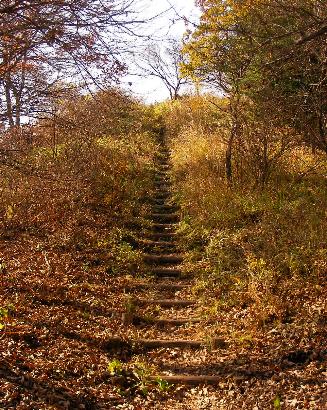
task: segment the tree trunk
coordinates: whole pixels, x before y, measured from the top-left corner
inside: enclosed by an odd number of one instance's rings
[[[5,91],[5,95],[7,111],[7,116],[10,128],[15,126],[15,120],[14,122],[11,95],[11,91],[10,82],[7,76],[6,76],[4,84]]]
[[[226,177],[229,185],[232,185],[233,175],[232,161],[233,147],[234,136],[235,137],[234,131],[232,128],[230,135],[227,146],[225,157],[226,158],[225,161]]]
[[[16,104],[15,119],[15,123],[16,127],[20,127],[21,123],[21,100],[17,94],[15,97]]]
[[[261,174],[260,181],[260,185],[262,190],[264,189],[268,179],[269,173],[269,167],[268,148],[268,141],[266,136],[265,135],[263,142],[262,162],[261,167],[261,171],[260,169]]]
[[[22,101],[22,97],[25,85],[26,73],[26,68],[27,56],[25,52],[24,58],[21,75],[20,85],[19,88],[12,85],[12,87],[15,97],[16,107],[16,111],[15,115],[16,119],[16,127],[20,127],[21,123],[21,119]]]
[[[232,126],[229,138],[227,143],[227,147],[225,155],[225,161],[226,177],[229,185],[231,185],[233,181],[233,167],[232,163],[233,155],[233,148],[235,139],[237,139],[240,130],[239,109],[239,95],[235,95],[230,97],[230,103],[229,108],[231,116],[232,122]]]
[[[326,128],[326,119],[322,108],[321,107],[319,118],[318,120],[319,124],[319,134],[321,147],[327,154],[327,147]]]

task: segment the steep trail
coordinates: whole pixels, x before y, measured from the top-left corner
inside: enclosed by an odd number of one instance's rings
[[[144,291],[144,297],[133,300],[137,313],[133,313],[129,319],[132,324],[140,329],[146,336],[129,342],[147,351],[157,351],[159,355],[167,349],[176,349],[176,375],[172,372],[163,372],[160,368],[160,360],[154,360],[159,373],[151,378],[154,380],[158,378],[174,384],[217,384],[222,378],[211,374],[185,374],[183,364],[178,370],[178,361],[183,359],[184,352],[196,349],[201,351],[214,348],[217,341],[205,339],[199,340],[194,326],[201,326],[202,318],[198,317],[196,309],[197,301],[191,298],[192,278],[184,275],[181,266],[183,259],[183,255],[178,247],[182,239],[177,232],[177,225],[180,220],[179,210],[173,198],[172,186],[169,175],[170,165],[170,152],[162,141],[157,158],[157,169],[154,181],[155,191],[151,199],[152,211],[149,217],[152,227],[141,241],[145,250],[144,259],[148,274],[154,277],[152,284],[139,284],[139,289]],[[152,313],[149,317],[148,310],[152,308]],[[153,352],[153,357],[157,358],[157,353]],[[154,338],[147,336],[153,334]]]

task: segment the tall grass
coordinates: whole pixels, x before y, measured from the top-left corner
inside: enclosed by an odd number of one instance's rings
[[[243,123],[242,135],[234,147],[233,159],[234,175],[233,186],[227,183],[224,173],[224,166],[228,120],[214,121],[204,127],[197,107],[191,122],[192,110],[192,97],[185,102],[189,118],[183,123],[179,121],[179,132],[174,135],[176,125],[172,125],[170,141],[172,152],[173,174],[183,215],[182,230],[186,237],[185,250],[189,252],[190,259],[189,270],[197,273],[205,293],[213,298],[212,303],[226,305],[252,305],[259,323],[266,323],[273,319],[286,320],[295,305],[301,306],[302,293],[324,285],[327,268],[327,181],[326,177],[327,159],[325,155],[297,143],[296,134],[291,130],[250,119]],[[262,148],[260,141],[265,140],[270,135],[268,142],[269,176],[262,186],[260,173]],[[180,101],[177,111],[181,111],[184,102]],[[208,119],[208,114],[202,115]],[[287,142],[281,150],[282,144]]]

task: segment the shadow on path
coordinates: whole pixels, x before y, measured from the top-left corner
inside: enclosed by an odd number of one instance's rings
[[[92,395],[80,394],[81,395],[74,394],[67,389],[55,386],[49,382],[42,382],[28,375],[22,365],[18,366],[19,370],[13,370],[9,364],[3,361],[0,364],[0,379],[3,379],[21,388],[22,388],[22,393],[28,391],[35,399],[43,402],[49,404],[60,406],[60,408],[94,410],[100,409],[99,403],[97,401]],[[21,398],[19,394],[16,399],[6,403],[4,409],[12,407],[15,408],[19,403]],[[0,398],[0,405],[1,403],[1,396]]]

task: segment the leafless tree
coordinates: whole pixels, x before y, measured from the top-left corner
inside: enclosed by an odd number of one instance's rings
[[[136,11],[136,0],[2,0],[0,6],[0,86],[2,90],[2,104],[3,108],[2,117],[6,117],[9,126],[19,126],[23,102],[28,100],[33,76],[35,84],[41,93],[34,102],[44,96],[49,88],[45,82],[42,89],[41,83],[45,77],[51,85],[55,79],[72,79],[76,82],[87,84],[94,83],[98,85],[105,79],[107,83],[116,79],[123,73],[126,67],[121,56],[128,51],[130,36],[136,34],[137,26],[145,21],[138,18]],[[35,76],[36,72],[42,73],[42,81]],[[34,104],[31,99],[29,103]]]
[[[149,45],[143,54],[136,63],[137,66],[143,76],[159,78],[161,80],[168,91],[171,99],[174,100],[179,97],[182,87],[191,83],[187,79],[182,77],[180,71],[180,65],[182,62],[181,43],[175,39],[170,39],[165,46],[161,46],[157,43]]]

